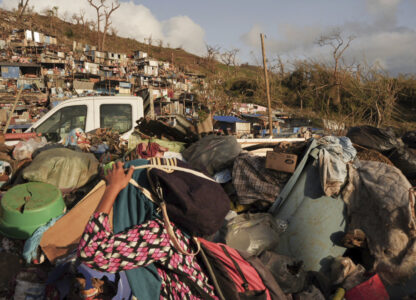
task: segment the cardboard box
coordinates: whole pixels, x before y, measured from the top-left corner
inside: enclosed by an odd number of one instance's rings
[[[295,171],[297,159],[297,155],[284,153],[277,153],[272,151],[268,151],[266,155],[266,168],[268,169],[272,169],[278,171],[290,173],[292,173]]]
[[[89,220],[100,202],[105,190],[106,185],[104,181],[100,181],[82,200],[43,234],[40,242],[40,246],[44,253],[51,263],[55,263],[57,259],[65,257],[76,250],[82,235]],[[112,209],[109,215],[110,227],[112,227],[113,212]]]

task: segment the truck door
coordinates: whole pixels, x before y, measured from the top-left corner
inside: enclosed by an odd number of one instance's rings
[[[99,108],[100,116],[100,123],[99,128],[110,128],[113,130],[117,131],[121,134],[125,133],[133,129],[133,108],[132,104],[126,103],[119,103],[115,104],[100,104]]]
[[[36,132],[44,134],[49,133],[49,134],[53,133],[58,134],[63,139],[72,129],[79,128],[83,129],[85,132],[86,126],[88,108],[87,105],[75,105],[71,106],[64,107],[58,110],[35,129]]]

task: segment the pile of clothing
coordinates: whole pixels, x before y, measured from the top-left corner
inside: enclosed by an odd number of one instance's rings
[[[158,271],[154,264],[113,274],[97,271],[81,263],[76,253],[85,228],[105,191],[102,174],[111,168],[115,161],[124,161],[125,167],[134,166],[133,181],[119,195],[109,217],[114,234],[156,218],[167,226],[158,199],[163,198],[170,221],[184,232],[185,239],[197,237],[213,270],[208,276],[229,284],[228,288],[214,287],[214,293],[227,299],[239,299],[241,293],[252,294],[257,288],[259,299],[364,299],[360,295],[367,294],[370,299],[394,299],[416,294],[414,286],[416,265],[414,258],[416,254],[415,191],[412,187],[414,176],[414,134],[408,133],[399,139],[392,131],[368,127],[351,128],[346,137],[327,136],[298,143],[287,142],[262,144],[243,148],[233,136],[206,135],[198,140],[187,132],[169,131],[166,135],[153,133],[162,125],[147,120],[139,124],[147,136],[137,135],[124,142],[117,133],[102,129],[89,134],[75,129],[63,144],[46,143],[40,138],[13,149],[4,146],[0,150],[13,171],[12,178],[4,187],[5,191],[15,186],[35,181],[50,184],[58,188],[64,196],[67,211],[38,228],[19,250],[31,266],[48,269],[48,276],[15,277],[42,292],[47,299],[58,297],[81,297],[91,299],[156,299],[160,298],[161,284]],[[296,164],[291,172],[268,165],[269,153],[286,154],[298,159],[283,161],[282,164]],[[24,266],[15,276],[28,270]],[[14,154],[23,159],[17,161],[12,158]],[[229,269],[220,267],[227,261]]]

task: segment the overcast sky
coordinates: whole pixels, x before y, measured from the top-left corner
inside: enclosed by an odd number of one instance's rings
[[[346,60],[371,64],[376,62],[392,73],[416,73],[416,0],[257,0],[135,0],[122,2],[120,9],[115,12],[113,18],[113,25],[117,28],[120,35],[135,38],[141,41],[150,35],[155,39],[160,39],[174,47],[182,46],[186,50],[199,55],[205,55],[206,44],[219,46],[223,49],[240,48],[239,61],[254,63],[260,61],[260,45],[259,32],[266,33],[267,56],[271,59],[280,56],[291,59],[306,58],[324,60],[329,58],[331,49],[317,46],[315,42],[320,35],[330,32],[335,28],[342,30],[345,36],[355,36],[350,48],[345,52]],[[90,18],[94,19],[94,11],[85,0],[29,0],[38,12],[56,5],[61,16],[65,11],[70,16],[84,8]],[[17,0],[0,0],[1,6],[8,9],[16,7]]]

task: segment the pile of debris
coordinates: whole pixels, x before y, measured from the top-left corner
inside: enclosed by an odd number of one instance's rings
[[[0,143],[0,178],[3,182],[0,221],[1,242],[0,247],[0,262],[7,272],[0,279],[0,298],[24,299],[25,293],[36,299],[79,299],[133,299],[137,294],[137,286],[128,272],[113,274],[97,272],[78,262],[76,251],[86,224],[100,201],[105,189],[103,175],[115,161],[124,161],[128,165],[141,165],[153,158],[173,158],[194,170],[201,172],[221,186],[226,195],[228,214],[217,224],[220,229],[205,239],[227,245],[241,252],[257,257],[272,275],[287,299],[397,299],[416,296],[416,248],[415,191],[412,187],[416,182],[416,132],[409,132],[399,139],[391,129],[380,129],[366,126],[350,128],[346,137],[329,136],[297,142],[288,141],[254,145],[245,148],[232,136],[207,135],[199,138],[195,130],[185,126],[174,128],[161,122],[142,119],[129,141],[122,140],[117,132],[105,128],[87,133],[75,128],[62,143],[50,142],[44,137],[37,137],[22,141],[12,148]],[[136,198],[127,200],[128,222],[140,219],[133,215],[149,201],[142,192],[135,190]],[[112,213],[113,226],[118,226],[122,215],[120,205],[114,205]],[[147,186],[146,178],[135,173],[134,177],[140,186]],[[186,194],[196,191],[191,183],[187,183],[190,189]],[[175,171],[169,176],[180,176],[181,171]]]

